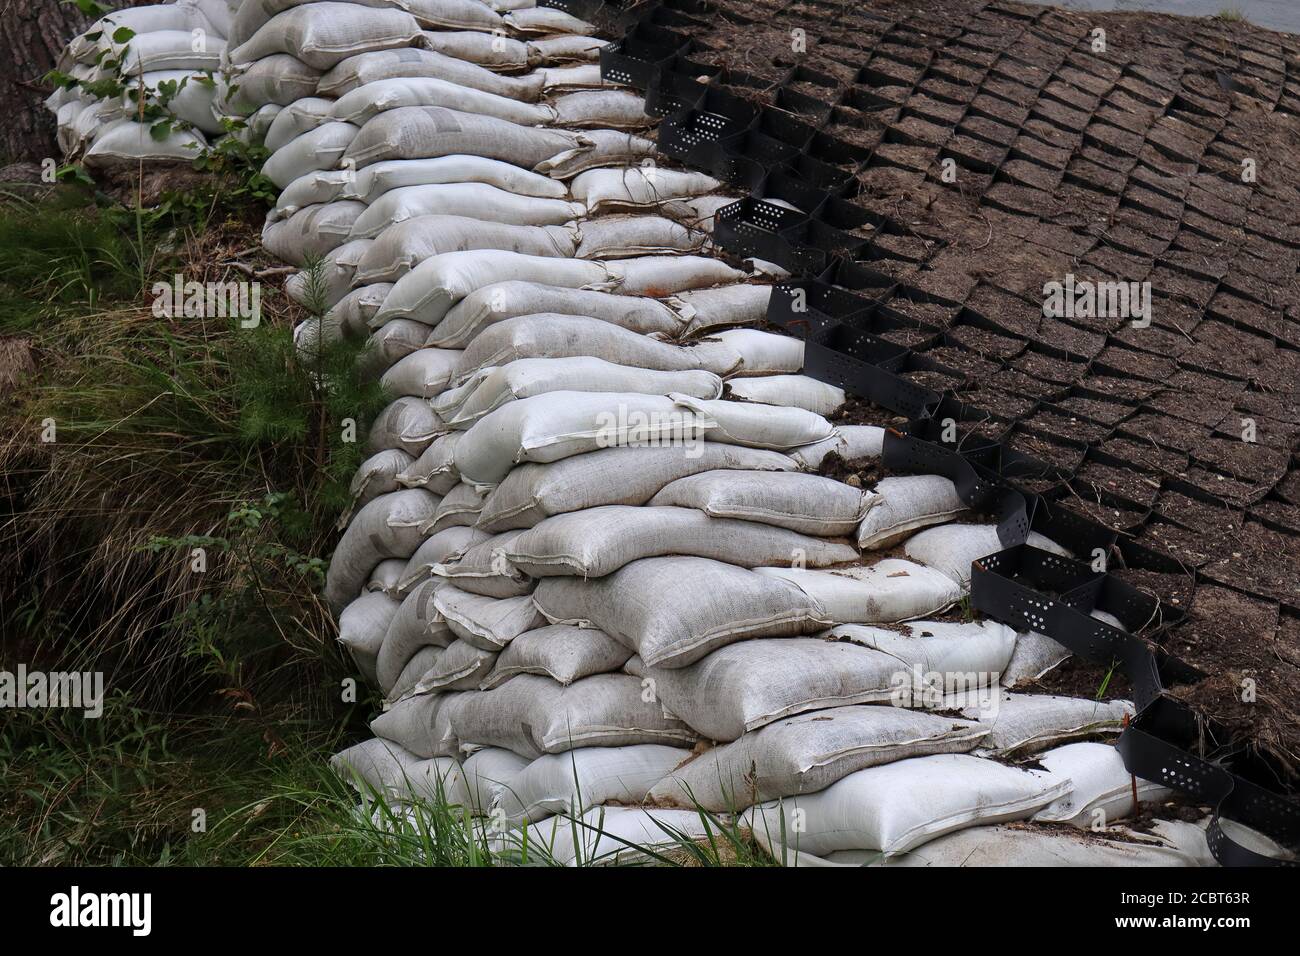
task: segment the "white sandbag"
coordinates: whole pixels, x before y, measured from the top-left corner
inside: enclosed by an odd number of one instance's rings
[[[460,350],[451,350],[431,348],[422,348],[405,356],[392,365],[381,377],[381,384],[386,394],[396,396],[413,396],[427,399],[437,395],[446,387],[453,371],[462,354]]]
[[[397,744],[407,751],[421,758],[432,758],[438,755],[432,748],[433,729],[437,711],[443,702],[441,694],[425,694],[407,698],[394,704],[370,722],[370,730],[379,738]]]
[[[847,395],[843,389],[803,375],[765,375],[756,377],[732,379],[728,384],[729,395],[734,398],[757,403],[803,409],[822,416],[830,416],[846,401]]]
[[[426,327],[422,323],[401,319],[397,319],[386,323],[371,333],[366,341],[366,347],[357,360],[358,376],[365,380],[377,379],[400,358],[424,347],[427,336]]]
[[[285,261],[298,266],[305,266],[310,259],[322,257],[345,242],[355,220],[367,208],[362,203],[349,200],[340,201],[304,207],[285,220],[267,221],[262,233],[262,243],[268,252]]]
[[[690,255],[677,256],[645,256],[626,259],[610,260],[607,264],[611,278],[615,281],[619,292],[628,295],[646,295],[660,297],[684,291],[740,281],[746,277],[746,273],[731,267],[719,259]]]
[[[693,508],[610,505],[548,518],[518,535],[504,549],[506,560],[532,577],[572,576],[598,578],[613,573],[634,560],[669,555],[691,555],[745,567],[768,565],[780,561],[797,561],[817,568],[855,560],[858,556],[853,546],[749,521],[711,517]]]
[[[668,712],[675,714],[704,737],[729,742],[774,721],[800,713],[847,705],[891,701],[899,681],[908,678],[900,661],[883,652],[849,643],[803,638],[744,640],[714,651],[686,667],[648,666],[638,657],[630,658],[624,670],[641,678]]]
[[[346,749],[330,758],[330,766],[345,780],[364,792],[369,790],[383,799],[393,799],[409,793],[409,770],[419,761],[419,757],[395,742],[374,737]]]
[[[530,761],[505,749],[488,747],[475,750],[463,763],[463,772],[469,808],[478,815],[486,815],[496,803],[499,793],[511,785],[516,775],[528,765]]]
[[[553,157],[537,165],[534,170],[560,180],[567,180],[587,170],[607,166],[625,166],[653,156],[657,150],[653,141],[619,130],[588,130],[583,132],[583,137],[590,145],[588,149],[578,153]]]
[[[642,744],[694,744],[694,734],[678,720],[665,717],[657,704],[643,700],[640,681],[625,674],[600,674],[583,678],[566,687],[544,677],[522,673],[494,689],[461,697],[450,716],[452,732],[461,745],[474,744],[503,747],[523,756],[536,757],[544,753],[562,753],[576,747],[609,747]]]
[[[349,511],[362,507],[379,495],[399,490],[398,475],[413,463],[414,459],[401,449],[386,449],[375,454],[364,460],[352,478],[349,489],[351,505]]]
[[[333,115],[334,100],[314,96],[303,98],[282,108],[271,122],[264,140],[265,147],[273,153],[299,136],[338,118]]]
[[[545,81],[544,77],[532,74],[516,77],[503,76],[474,64],[428,50],[408,48],[361,53],[340,62],[321,77],[317,89],[320,95],[339,97],[361,86],[381,80],[404,78],[431,77],[473,89],[526,102],[536,102],[540,96]]]
[[[205,74],[187,70],[166,70],[146,73],[141,79],[152,95],[147,98],[153,102],[159,102],[161,98],[157,94],[160,84],[176,83],[175,93],[167,99],[165,109],[178,119],[195,127],[204,134],[213,135],[223,133],[223,125],[214,113],[217,94],[216,84]],[[128,114],[138,109],[133,98],[126,101]]]
[[[346,194],[353,173],[347,170],[312,170],[296,178],[284,188],[268,218],[274,220],[285,219],[307,206],[332,202],[339,199],[352,198]]]
[[[652,254],[697,252],[704,247],[706,235],[663,217],[640,215],[613,215],[584,221],[579,224],[580,241],[574,253],[581,259],[603,259]]]
[[[123,119],[138,119],[137,109],[132,109],[133,101],[125,93],[118,97],[101,99],[93,102],[81,104],[82,109],[75,113],[72,124],[74,133],[73,140],[78,144],[83,144],[93,140],[107,126]]]
[[[377,670],[382,688],[390,684],[415,651],[424,646],[446,647],[456,638],[433,603],[434,595],[443,584],[426,574],[397,596],[401,603],[388,628],[380,654],[382,664]]]
[[[712,420],[678,406],[671,398],[631,393],[593,393],[556,391],[511,402],[475,422],[455,448],[455,465],[465,480],[492,485],[504,479],[514,465],[523,462],[550,462],[597,449],[630,445],[655,446],[701,443],[705,434],[715,425]]]
[[[426,674],[436,668],[446,650],[442,646],[426,645],[420,647],[410,658],[393,684],[386,692],[386,700],[392,702],[398,701],[412,694]],[[435,742],[444,738],[439,734],[435,734]],[[452,751],[447,751],[445,755],[450,755]]]
[[[1092,834],[1081,834],[1055,827],[1030,828],[1023,825],[974,827],[940,837],[913,851],[882,861],[887,866],[916,867],[1083,867],[1102,868],[1215,866],[1216,862],[1209,852],[1203,828],[1191,823],[1161,820],[1153,822],[1150,833],[1121,829]],[[845,866],[876,862],[877,853],[862,854],[872,859],[857,859],[857,853],[830,853],[833,862],[845,857]]]
[[[465,402],[485,379],[494,372],[495,368],[480,369],[460,384],[448,388],[433,400],[432,405],[443,419],[449,421],[457,415]],[[465,427],[459,424],[455,427]]]
[[[755,569],[759,574],[788,581],[801,589],[826,610],[826,614],[838,624],[877,624],[894,623],[938,613],[961,599],[962,589],[943,574],[913,562],[899,559],[886,559],[869,566],[860,566],[831,570],[808,570],[786,567],[768,567]]]
[[[566,625],[546,625],[518,635],[505,648],[497,659],[494,669],[482,682],[482,689],[489,690],[522,673],[542,675],[566,686],[581,678],[594,674],[616,672],[631,657],[631,651],[600,630]]]
[[[745,364],[739,374],[764,376],[785,373],[797,373],[802,369],[804,354],[804,344],[802,339],[756,329],[727,329],[709,337],[726,344],[744,356]]]
[[[806,470],[813,471],[820,469],[828,456],[834,454],[844,461],[849,462],[878,460],[883,452],[884,429],[877,426],[840,425],[829,438],[790,451],[790,455]]]
[[[276,15],[302,3],[312,2],[309,0],[241,0],[236,5],[229,33],[230,42],[234,47],[244,42],[256,34],[261,27]],[[400,8],[407,5],[390,0],[350,0],[356,7],[390,8],[395,7]],[[222,2],[222,0],[208,0],[208,2]]]
[[[236,65],[252,62],[275,53],[288,53],[315,69],[327,70],[347,58],[363,52],[408,47],[421,36],[420,26],[408,12],[393,8],[364,8],[350,3],[318,1],[297,6],[274,16],[246,41],[230,51],[229,61]]]
[[[369,431],[367,447],[372,453],[389,448],[400,448],[413,457],[420,455],[437,436],[451,430],[436,414],[425,400],[403,395],[386,407],[376,418]]]
[[[511,225],[461,216],[432,215],[418,217],[394,224],[380,233],[357,266],[356,280],[359,285],[374,282],[395,282],[421,262],[433,256],[445,253],[487,249],[503,250],[533,256],[572,257],[576,246],[576,230],[571,227]]]
[[[709,435],[710,439],[744,446],[786,450],[830,437],[835,428],[823,417],[801,409],[718,400],[703,400],[680,394],[672,396],[678,405],[715,421],[718,425]],[[703,342],[696,349],[706,348],[711,343]]]
[[[636,651],[648,666],[684,667],[725,644],[749,638],[805,634],[819,629],[827,620],[820,606],[792,585],[735,566],[703,558],[673,556],[637,560],[606,577],[587,581],[568,577],[543,578],[534,593],[534,602],[550,622],[597,627]],[[660,600],[664,594],[674,595],[671,601]]]
[[[846,461],[859,461],[879,458],[883,452],[884,429],[878,426],[856,425],[842,425],[837,428],[841,441],[836,451]]]
[[[346,158],[359,168],[385,160],[432,158],[449,155],[472,155],[501,160],[527,169],[553,156],[586,148],[579,133],[525,126],[488,116],[435,106],[411,106],[384,111],[367,121],[346,153]]]
[[[166,30],[190,32],[196,29],[223,35],[196,6],[180,3],[151,5],[110,11],[96,20],[69,42],[66,49],[69,56],[78,63],[92,64],[99,51],[112,48],[112,33],[123,27],[138,35]]]
[[[609,803],[632,805],[640,803],[652,787],[690,753],[680,748],[654,744],[642,744],[622,747],[580,747],[561,754],[547,754],[537,758],[515,776],[501,791],[497,808],[509,825],[516,826],[554,814],[580,815],[588,808]]]
[[[425,581],[406,595],[390,623],[378,653],[375,672],[377,685],[385,695],[391,694],[403,672],[417,653],[426,647],[447,648],[456,638],[434,605],[433,598],[439,586],[437,582]]]
[[[475,647],[497,653],[516,637],[545,623],[528,595],[506,598],[487,597],[461,590],[450,584],[440,587],[434,599],[434,605],[446,620],[453,633],[463,641]]]
[[[996,526],[992,524],[949,524],[925,530],[909,538],[904,546],[904,552],[909,558],[941,572],[964,587],[970,583],[971,562],[1006,549],[998,538]],[[1037,532],[1031,532],[1025,542],[1033,547],[1066,557],[1070,556],[1068,551]]]
[[[450,155],[418,160],[395,160],[372,164],[355,173],[350,189],[355,195],[347,196],[370,203],[389,190],[406,186],[465,183],[482,183],[522,196],[556,199],[566,199],[567,191],[561,183],[500,161],[476,156]]]
[[[1070,651],[1054,639],[1037,632],[1029,631],[1018,634],[1016,649],[1003,675],[1002,683],[1004,687],[1013,688],[1039,679],[1072,655]]]
[[[105,66],[103,60],[94,68],[97,79],[106,79],[120,72],[129,77],[137,77],[145,73],[170,70],[217,72],[221,66],[222,55],[226,49],[226,41],[216,34],[199,30],[184,29],[180,30],[159,30],[135,34],[124,44],[113,43],[109,33],[107,46],[115,53],[106,59],[120,59],[120,64],[114,67]]]
[[[325,594],[332,605],[338,608],[359,593],[371,569],[385,558],[410,558],[422,540],[419,530],[420,523],[431,517],[439,502],[438,497],[420,489],[409,489],[382,495],[361,508],[339,541],[327,570]]]
[[[1140,804],[1162,801],[1172,796],[1172,791],[1160,783],[1134,778],[1125,767],[1123,759],[1113,745],[1095,742],[1081,742],[1060,746],[1041,755],[1036,762],[1058,778],[1071,780],[1073,789],[1033,816],[1035,822],[1067,824],[1086,829],[1104,827],[1139,812]],[[1134,805],[1134,787],[1139,806]]]
[[[630,207],[651,207],[679,198],[698,195],[714,190],[720,185],[719,181],[701,173],[666,169],[652,165],[590,170],[577,175],[570,185],[571,194],[594,212],[609,206]]]
[[[1016,694],[1003,691],[999,696],[997,706],[976,715],[973,708],[964,709],[963,713],[989,727],[991,733],[981,745],[981,751],[1001,756],[1026,754],[1079,737],[1120,733],[1124,716],[1131,716],[1135,710],[1129,701],[1105,701],[1049,695]]]
[[[714,812],[736,811],[763,801],[823,790],[851,772],[899,760],[932,754],[969,752],[988,731],[975,723],[883,706],[847,706],[798,715],[768,724],[736,740],[700,754],[654,785],[650,795],[655,804],[707,809]]]
[[[285,107],[295,102],[315,95],[321,72],[305,64],[288,54],[273,54],[245,67],[230,80],[218,101],[220,110],[231,115],[246,116],[253,114],[266,104],[273,104]]]
[[[491,532],[531,526],[548,516],[609,504],[643,505],[669,482],[698,472],[721,469],[782,471],[797,467],[789,458],[776,452],[705,442],[700,445],[668,447],[628,447],[604,449],[546,464],[524,464],[514,468],[489,496],[480,519],[480,527]]]
[[[87,108],[87,104],[75,99],[60,105],[55,116],[56,130],[56,142],[65,155],[70,155],[80,148],[82,141],[75,131],[75,121]]]
[[[310,316],[295,326],[292,333],[294,350],[298,360],[304,367],[313,368],[317,367],[322,354],[327,347],[342,340],[341,334],[337,327],[332,324],[326,325],[321,317]]]
[[[448,421],[453,427],[464,428],[510,401],[554,391],[627,392],[662,395],[682,393],[705,399],[716,398],[721,393],[722,383],[719,376],[704,370],[661,371],[614,363],[590,356],[518,359],[494,368],[475,387]]]
[[[662,342],[594,318],[553,314],[533,314],[508,319],[485,328],[464,350],[451,384],[459,384],[480,369],[502,366],[521,359],[586,357],[600,359],[615,365],[664,372],[704,371],[721,376],[740,363],[736,353],[714,342],[688,348]],[[751,438],[772,436],[774,441],[785,437],[790,429],[774,429],[760,434],[754,424],[755,414],[735,426],[735,433]],[[680,393],[670,393],[681,396],[684,402],[704,402],[710,406],[727,405],[726,412],[735,404],[711,401]],[[790,423],[796,416],[785,415],[782,423]],[[799,417],[798,426],[806,425],[807,421]],[[698,410],[702,416],[714,413]],[[738,445],[752,442],[735,441]]]
[[[294,138],[271,155],[262,167],[262,173],[280,188],[285,188],[295,179],[312,170],[332,169],[337,165],[347,149],[359,132],[359,128],[350,123],[331,121],[316,127]]]
[[[599,264],[577,260],[528,255],[495,249],[482,249],[465,252],[448,252],[428,258],[398,280],[376,317],[376,322],[403,316],[437,326],[450,308],[474,290],[493,283],[513,280],[534,281],[547,280],[576,286],[604,282],[606,272]],[[495,361],[462,368],[461,376],[487,364],[501,364]],[[615,328],[605,323],[596,323],[606,330]],[[530,200],[536,204],[547,200]]]
[[[433,517],[420,528],[424,534],[431,535],[452,527],[476,525],[487,492],[484,488],[462,481],[445,495]]]
[[[588,62],[597,60],[601,48],[608,45],[608,41],[594,36],[561,35],[528,40],[527,45],[532,61],[548,64],[562,63],[568,61]]]
[[[284,290],[287,296],[311,311],[331,308],[349,293],[359,262],[374,240],[363,239],[344,242],[329,250],[319,261],[316,271],[307,270],[293,275],[285,280]],[[346,216],[335,215],[333,226],[335,236],[349,221]],[[319,217],[328,220],[326,216]]]
[[[89,168],[103,171],[137,166],[141,162],[191,162],[200,156],[207,145],[201,135],[190,131],[173,129],[161,141],[152,137],[150,124],[143,124],[128,120],[118,120],[101,127],[90,146],[83,155],[83,162]]]
[[[578,204],[558,199],[544,199],[518,195],[484,183],[450,183],[417,185],[395,188],[380,195],[356,221],[351,238],[374,237],[392,225],[416,217],[436,214],[474,217],[485,221],[523,225],[559,225],[581,214],[583,208]]]
[[[951,479],[936,475],[889,476],[880,480],[873,490],[874,504],[859,529],[858,544],[865,550],[878,550],[887,548],[907,537],[917,529],[944,523],[963,513],[967,509]]]
[[[437,565],[432,569],[435,575],[450,582],[462,591],[493,598],[509,598],[530,594],[536,583],[519,569],[512,566],[505,558],[503,552],[521,532],[508,532],[491,536]]]
[[[554,121],[557,126],[569,128],[643,129],[654,123],[645,111],[645,96],[626,90],[595,90],[568,93],[558,97],[552,103],[556,116]]]
[[[963,754],[945,754],[909,759],[854,772],[817,794],[805,795],[755,807],[743,816],[758,841],[780,858],[782,849],[819,855],[841,850],[878,849],[885,857],[901,854],[941,835],[966,827],[1026,818],[1070,789],[1070,781],[1059,781],[1050,774],[1022,770]],[[791,816],[800,813],[801,828],[791,827]]]
[[[510,29],[520,33],[545,35],[560,34],[588,35],[596,31],[595,25],[582,20],[555,7],[538,7],[516,9],[504,14],[502,18],[503,23]]]
[[[493,31],[503,26],[503,22],[496,12],[500,7],[475,0],[405,0],[405,5],[422,25],[437,28]]]
[[[367,592],[380,591],[391,597],[398,597],[397,590],[397,585],[401,575],[407,563],[407,559],[385,559],[373,569],[365,586]]]
[[[212,111],[219,121],[230,119],[235,128],[229,135],[234,139],[248,145],[254,146],[263,144],[271,123],[284,107],[273,103],[268,103],[258,108],[249,115],[241,119],[226,116],[221,104],[222,88],[222,81],[217,81],[217,93]]]
[[[422,487],[437,494],[446,494],[461,480],[454,463],[454,448],[461,436],[461,432],[452,432],[437,438],[418,458],[413,460],[395,475],[395,481],[404,487]]]
[[[542,68],[530,74],[540,80],[543,90],[549,93],[571,90],[592,89],[603,89],[612,84],[607,84],[603,78],[598,63],[585,63],[580,65]]]
[[[432,579],[434,567],[464,553],[469,549],[491,537],[487,534],[473,527],[455,526],[444,530],[427,538],[408,561],[398,584],[398,592],[404,595],[421,582]]]
[[[672,851],[685,843],[718,841],[720,827],[691,810],[604,806],[591,808],[577,821],[567,816],[553,816],[531,825],[524,831],[508,831],[502,839],[505,846],[521,853],[524,843],[522,833],[528,833],[527,844],[534,859],[540,856],[553,863],[566,866],[625,866],[657,862],[661,858],[672,858]]]
[[[492,670],[498,655],[498,651],[485,649],[463,639],[457,639],[440,655],[435,665],[424,673],[412,690],[416,694],[452,691],[475,691],[483,678]]]
[[[474,31],[426,31],[423,36],[423,46],[443,55],[473,63],[495,71],[512,72],[526,69],[532,61],[528,44],[523,41],[496,34]]]
[[[364,340],[372,334],[368,322],[378,310],[391,287],[391,284],[374,284],[350,291],[332,307],[324,317],[327,323],[338,332],[341,337]],[[422,347],[424,339],[420,338],[415,347]],[[425,328],[417,323],[412,323],[418,330]]]
[[[390,622],[398,610],[400,603],[382,592],[366,592],[348,603],[339,614],[339,642],[347,647],[363,677],[369,682],[377,683],[377,661]]]
[[[861,490],[828,478],[791,472],[715,470],[684,477],[667,484],[650,501],[650,505],[695,508],[715,518],[729,518],[762,523],[806,534],[837,537],[852,533],[875,499]]]
[[[741,283],[710,289],[684,291],[667,299],[668,306],[675,310],[685,325],[684,334],[693,334],[703,331],[758,322],[766,319],[772,287],[760,284]]]
[[[356,87],[333,101],[333,117],[361,126],[377,115],[386,111],[408,107],[439,106],[495,118],[525,126],[550,125],[555,115],[553,108],[545,104],[525,102],[476,89],[432,76],[416,76],[375,80]]]
[[[900,669],[892,679],[894,689],[890,699],[895,706],[948,710],[966,709],[966,718],[980,721],[995,713],[1000,693],[999,678],[1013,651],[1016,636],[1010,628],[997,622],[914,621],[892,629],[857,625],[838,625],[823,635],[828,639],[848,642],[887,654],[899,663]]]
[[[653,299],[532,282],[507,282],[493,283],[475,290],[454,306],[431,334],[430,343],[448,347],[464,347],[486,327],[500,321],[530,314],[557,314],[595,318],[637,333],[674,336],[680,327],[676,318],[666,306]]]

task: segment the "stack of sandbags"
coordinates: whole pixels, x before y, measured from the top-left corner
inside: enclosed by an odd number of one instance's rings
[[[68,44],[58,68],[68,79],[46,102],[56,112],[59,144],[68,159],[79,159],[93,170],[110,170],[146,162],[186,162],[195,159],[223,129],[221,112],[216,107],[218,91],[217,77],[223,61],[235,3],[222,0],[181,0],[175,3],[128,8],[106,14]]]
[[[1000,549],[991,527],[972,524],[950,481],[932,476],[892,476],[863,489],[816,473],[829,454],[850,461],[880,457],[882,429],[831,424],[844,392],[803,376],[803,343],[761,329],[771,288],[711,255],[702,223],[726,200],[711,177],[653,166],[639,96],[601,84],[591,26],[555,9],[463,0],[245,1],[231,22],[217,108],[244,117],[271,152],[263,172],[283,191],[263,234],[268,249],[305,269],[288,283],[289,294],[326,311],[297,330],[302,352],[343,337],[368,343],[355,373],[381,381],[392,402],[372,424],[326,584],[344,645],[386,702],[369,739],[339,754],[335,764],[392,803],[447,799],[513,835],[564,847],[565,863],[619,855],[626,847],[608,834],[662,843],[665,825],[698,836],[696,807],[738,815],[759,834],[790,809],[813,842],[794,851],[903,853],[954,828],[1031,817],[1075,821],[1098,807],[1122,813],[1111,766],[1067,755],[1043,772],[1009,765],[1047,747],[1115,731],[1126,707],[1023,692],[1066,655],[1047,639],[949,613],[968,590],[970,560]],[[842,834],[833,821],[843,811],[880,819]],[[896,820],[883,793],[923,794]]]

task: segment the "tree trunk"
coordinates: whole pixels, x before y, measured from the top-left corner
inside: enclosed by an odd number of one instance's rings
[[[0,130],[0,165],[10,162],[39,162],[44,158],[61,156],[55,142],[55,119],[42,102],[52,91],[43,82],[42,77],[55,66],[60,53],[70,38],[88,26],[88,19],[73,3],[61,3],[57,0],[0,0],[0,114],[5,118]]]

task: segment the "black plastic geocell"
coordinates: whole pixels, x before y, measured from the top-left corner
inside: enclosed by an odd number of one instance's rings
[[[665,26],[677,15],[708,23],[709,7],[703,0],[661,0],[634,8],[641,24],[602,53],[602,74],[648,91],[647,113],[663,116],[658,145],[670,157],[749,190],[750,196],[718,212],[714,241],[737,256],[770,260],[793,274],[774,285],[767,320],[806,342],[804,373],[911,419],[905,432],[889,430],[884,443],[884,463],[891,471],[939,474],[950,478],[968,507],[995,516],[1003,550],[972,565],[972,605],[993,619],[1050,636],[1087,661],[1120,668],[1132,683],[1138,711],[1116,746],[1132,774],[1163,784],[1215,809],[1206,837],[1214,857],[1224,865],[1295,865],[1249,847],[1231,834],[1234,822],[1255,829],[1291,851],[1300,845],[1300,804],[1270,789],[1268,769],[1238,748],[1215,742],[1215,731],[1163,689],[1205,677],[1167,653],[1156,640],[1183,617],[1183,612],[1086,563],[1064,558],[1025,544],[1034,530],[1078,554],[1102,556],[1104,566],[1113,554],[1157,571],[1181,565],[1016,484],[1052,475],[1064,482],[1075,476],[1006,446],[958,429],[949,443],[950,426],[989,417],[965,406],[953,396],[918,386],[900,373],[942,366],[877,334],[891,320],[880,305],[902,288],[887,275],[870,270],[862,239],[848,232],[866,225],[881,234],[907,235],[907,229],[845,201],[853,192],[852,166],[866,164],[871,153],[823,132],[835,105],[784,87],[791,80],[817,81],[795,66],[778,86],[770,110],[726,90],[737,77],[690,61],[688,40]],[[864,105],[861,90],[854,92],[854,107],[899,111],[888,99]],[[1093,611],[1111,612],[1126,628],[1121,631],[1091,616]],[[1124,464],[1085,444],[1082,458]],[[1028,417],[1053,407],[1052,400],[1034,400]],[[1059,393],[1105,398],[1068,385]],[[998,327],[977,314],[971,317],[976,327]],[[974,168],[987,161],[956,154]]]

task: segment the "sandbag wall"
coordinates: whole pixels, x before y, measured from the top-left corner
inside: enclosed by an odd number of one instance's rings
[[[885,438],[880,428],[834,428],[824,417],[844,401],[844,391],[802,376],[802,343],[761,329],[771,288],[706,253],[713,212],[732,201],[711,177],[645,162],[654,150],[640,95],[604,87],[583,37],[592,27],[555,9],[505,12],[459,6],[409,41],[410,22],[367,20],[345,31],[350,46],[321,58],[305,44],[242,38],[231,54],[246,87],[265,58],[289,55],[316,72],[315,95],[277,103],[266,174],[285,189],[264,233],[267,247],[293,263],[322,255],[331,312],[298,333],[303,349],[324,336],[368,336],[372,344],[361,373],[379,377],[395,400],[373,426],[354,513],[331,564],[327,594],[340,610],[341,637],[389,701],[371,739],[337,759],[397,802],[438,792],[483,814],[491,833],[508,843],[528,824],[531,840],[569,855],[575,818],[637,842],[663,842],[658,822],[696,834],[696,804],[718,813],[746,811],[755,832],[780,833],[774,814],[811,817],[804,853],[883,852],[894,857],[943,832],[960,804],[974,824],[1033,815],[1089,823],[1097,806],[1121,818],[1128,781],[1112,749],[1096,743],[1063,754],[1056,773],[1030,772],[989,758],[1116,730],[1129,706],[1004,692],[1065,656],[1051,641],[989,622],[951,620],[878,628],[947,611],[967,591],[970,559],[991,550],[991,524],[947,524],[966,511],[949,479],[933,476],[888,478],[869,491],[814,474],[830,451],[849,461],[879,457]],[[894,763],[903,787],[944,796],[909,827],[822,834],[840,799],[866,811],[880,803],[866,770]],[[343,14],[315,3],[291,11],[320,28]],[[799,794],[821,794],[826,809],[770,803]],[[881,553],[935,523],[944,537],[915,536],[896,558]],[[1176,827],[1161,849],[1194,860]],[[926,711],[956,707],[969,715],[955,721]],[[976,674],[970,688],[933,674]],[[597,857],[609,845],[588,830]],[[306,273],[290,293],[306,294]]]
[[[181,0],[175,3],[128,8],[106,14],[69,43],[57,67],[66,79],[45,103],[57,116],[57,141],[65,156],[100,172],[144,162],[188,162],[195,159],[223,133],[219,77],[237,0]]]
[[[1168,820],[1146,839],[1115,828],[1101,841],[1071,829],[1118,821],[1167,790],[1133,783],[1115,749],[1095,738],[1117,734],[1132,705],[1024,692],[1069,653],[1049,637],[963,614],[973,560],[999,549],[997,525],[972,511],[950,476],[896,474],[867,485],[819,473],[838,461],[870,466],[898,441],[876,426],[835,426],[826,418],[847,399],[844,389],[804,374],[805,343],[765,328],[779,266],[717,256],[714,215],[738,198],[716,178],[663,161],[641,94],[603,81],[597,59],[611,11],[455,0],[352,4],[245,0],[230,20],[217,109],[243,118],[272,152],[263,172],[283,190],[262,234],[267,249],[305,270],[287,283],[288,294],[329,308],[295,332],[301,350],[344,336],[369,343],[356,374],[380,380],[393,401],[369,428],[368,451],[326,583],[344,644],[387,702],[370,739],[339,754],[335,764],[399,804],[439,795],[471,809],[495,841],[547,846],[560,862],[616,859],[634,844],[666,843],[664,827],[699,836],[700,808],[739,819],[779,856],[802,863],[924,863],[1021,853],[1071,862],[1207,862],[1202,829]],[[996,824],[1033,818],[1052,824],[1025,838]],[[1045,534],[1030,543],[1063,559],[1071,555]]]

